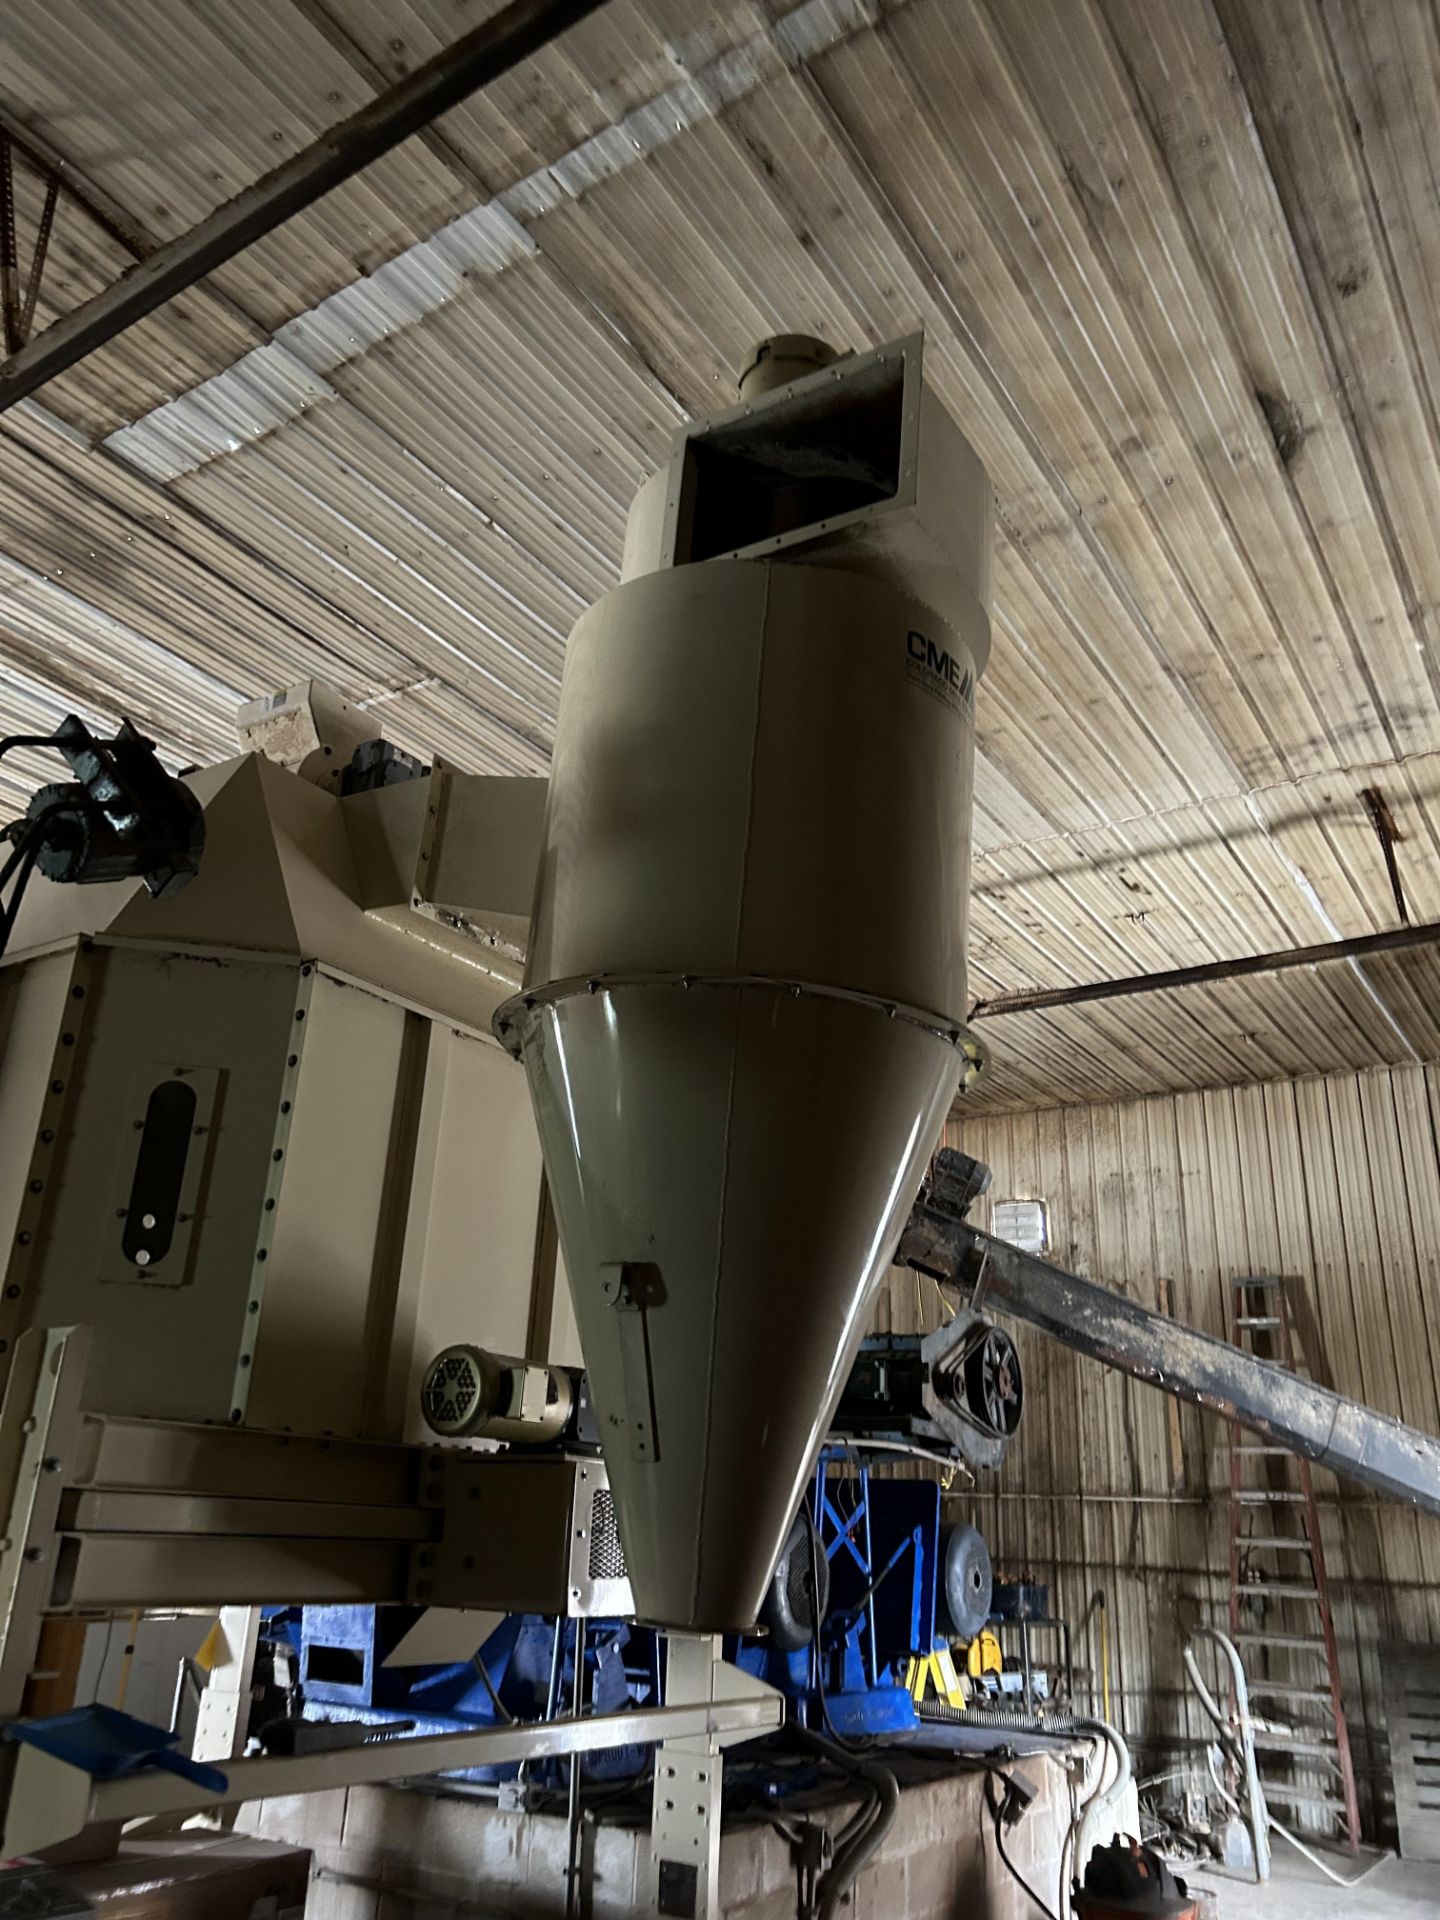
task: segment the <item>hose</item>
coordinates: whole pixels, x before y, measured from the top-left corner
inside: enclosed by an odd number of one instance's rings
[[[921,1706],[920,1717],[926,1721],[969,1726],[991,1731],[1086,1737],[1102,1743],[1116,1757],[1116,1775],[1108,1787],[1104,1785],[1105,1765],[1102,1757],[1097,1785],[1067,1836],[1067,1846],[1073,1842],[1075,1875],[1079,1879],[1089,1858],[1091,1834],[1095,1825],[1127,1789],[1132,1779],[1132,1764],[1128,1746],[1118,1730],[1105,1720],[1062,1711],[1044,1719],[1001,1708],[970,1706],[960,1709],[938,1701]]]
[[[1383,1863],[1389,1856],[1384,1850],[1358,1874],[1347,1876],[1336,1871],[1291,1831],[1269,1815],[1268,1820],[1271,1831],[1277,1833],[1296,1849],[1328,1879],[1338,1886],[1349,1888],[1358,1884]]]
[[[892,1771],[807,1729],[796,1727],[792,1731],[803,1743],[860,1782],[871,1796],[871,1804],[855,1815],[840,1834],[832,1864],[824,1876],[817,1920],[836,1920],[843,1899],[894,1823],[899,1804],[899,1787]]]
[[[1217,1757],[1221,1750],[1218,1746],[1207,1746],[1206,1753],[1207,1765],[1212,1784],[1223,1802],[1233,1811],[1235,1815],[1243,1820],[1244,1812],[1240,1804],[1229,1791],[1221,1777]]]
[[[1117,1766],[1115,1779],[1108,1787],[1104,1786],[1104,1763],[1102,1758],[1100,1770],[1100,1784],[1083,1809],[1074,1848],[1073,1869],[1076,1879],[1082,1880],[1093,1844],[1090,1837],[1100,1818],[1109,1811],[1128,1788],[1132,1779],[1132,1766],[1129,1748],[1122,1735],[1109,1722],[1102,1719],[1077,1717],[1074,1723],[1074,1732],[1095,1736],[1107,1743],[1116,1760]]]
[[[1246,1780],[1246,1797],[1250,1812],[1248,1823],[1255,1857],[1257,1882],[1266,1883],[1270,1875],[1269,1828],[1272,1822],[1259,1779],[1249,1707],[1248,1687],[1241,1657],[1230,1638],[1218,1629],[1202,1626],[1193,1632],[1183,1654],[1185,1669],[1207,1715],[1211,1718],[1228,1749],[1238,1742]],[[1204,1637],[1218,1646],[1229,1664],[1236,1705],[1237,1732],[1208,1689],[1195,1658],[1193,1642]]]
[[[488,1695],[499,1721],[504,1724],[514,1724],[516,1716],[503,1702],[486,1664],[482,1651],[477,1649],[472,1656],[472,1664]]]
[[[1069,1713],[1058,1713],[1042,1721],[1033,1716],[1003,1709],[975,1706],[958,1709],[936,1701],[920,1708],[920,1719],[939,1723],[967,1725],[983,1730],[1070,1736],[1081,1735],[1103,1742],[1116,1759],[1116,1776],[1107,1788],[1104,1784],[1105,1767],[1102,1759],[1098,1783],[1077,1823],[1072,1823],[1075,1876],[1080,1877],[1090,1854],[1094,1826],[1127,1789],[1133,1776],[1129,1748],[1117,1729],[1105,1720]]]
[[[867,1763],[877,1791],[876,1810],[861,1832],[851,1840],[826,1876],[826,1889],[820,1908],[819,1920],[834,1920],[841,1903],[864,1865],[875,1854],[894,1822],[899,1807],[899,1788],[894,1774],[874,1763]]]
[[[1246,1676],[1239,1652],[1226,1634],[1214,1628],[1199,1627],[1190,1638],[1207,1637],[1217,1644],[1229,1662],[1236,1701],[1237,1733],[1209,1691],[1201,1675],[1190,1644],[1184,1650],[1184,1664],[1204,1708],[1216,1726],[1227,1749],[1239,1744],[1244,1765],[1250,1818],[1248,1824],[1255,1853],[1257,1882],[1268,1880],[1270,1872],[1269,1834],[1276,1832],[1335,1885],[1351,1889],[1370,1874],[1389,1856],[1384,1851],[1358,1874],[1348,1875],[1340,1873],[1270,1813],[1258,1774]],[[1237,1804],[1219,1782],[1212,1761],[1211,1774],[1224,1799],[1233,1807]]]
[[[1091,1733],[1090,1737],[1091,1757],[1097,1762],[1094,1784],[1090,1787],[1090,1760],[1087,1759],[1079,1789],[1072,1780],[1070,1787],[1070,1819],[1061,1849],[1061,1907],[1068,1910],[1071,1880],[1079,1877],[1079,1848],[1084,1817],[1104,1788],[1106,1763],[1110,1750],[1109,1743],[1099,1734]],[[1081,1801],[1080,1789],[1088,1786],[1089,1790]]]

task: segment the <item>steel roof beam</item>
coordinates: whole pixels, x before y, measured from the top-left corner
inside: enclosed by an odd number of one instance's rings
[[[102,346],[543,47],[603,4],[603,0],[512,0],[508,6],[203,219],[189,231],[164,244],[94,298],[64,316],[0,365],[0,413],[6,410]]]
[[[1026,989],[1001,993],[977,1001],[970,1010],[971,1021],[1194,986],[1219,983],[1238,978],[1382,956],[1440,943],[1440,922],[1433,921],[1301,947],[1214,961],[1150,973],[1050,988]]]

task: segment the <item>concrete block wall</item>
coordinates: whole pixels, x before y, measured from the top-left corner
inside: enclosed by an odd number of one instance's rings
[[[306,1920],[559,1920],[565,1910],[566,1827],[564,1818],[503,1812],[485,1802],[430,1793],[366,1787],[261,1803],[242,1811],[242,1828],[311,1847],[316,1865]],[[895,1823],[878,1854],[859,1876],[847,1909],[849,1920],[1033,1920],[1026,1896],[997,1857],[984,1800],[984,1775],[976,1771],[905,1788]],[[726,1920],[794,1920],[797,1877],[786,1840],[766,1824],[727,1829],[721,1848],[721,1894]],[[611,1920],[648,1913],[649,1833],[586,1823],[581,1910],[584,1920]],[[1021,1763],[1040,1791],[1030,1811],[1006,1840],[1012,1858],[1043,1900],[1057,1903],[1061,1852],[1071,1813],[1065,1769],[1052,1758]],[[833,1827],[842,1824],[851,1809],[839,1805],[820,1816]]]

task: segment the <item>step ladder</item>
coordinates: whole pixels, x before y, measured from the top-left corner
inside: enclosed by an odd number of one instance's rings
[[[1338,1657],[1310,1463],[1232,1423],[1230,1445],[1230,1634],[1244,1661],[1256,1734],[1256,1759],[1265,1796],[1288,1821],[1300,1821],[1336,1835],[1352,1853],[1359,1846],[1360,1830],[1353,1762],[1341,1696]],[[1278,1278],[1245,1276],[1234,1280],[1230,1338],[1237,1347],[1292,1371],[1297,1367],[1285,1284]]]

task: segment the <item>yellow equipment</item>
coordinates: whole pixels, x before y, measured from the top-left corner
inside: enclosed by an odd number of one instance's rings
[[[970,1642],[966,1652],[966,1672],[971,1679],[979,1680],[991,1673],[998,1675],[1003,1671],[1003,1656],[998,1638],[994,1632],[986,1628]]]
[[[917,1706],[924,1700],[928,1688],[932,1686],[936,1697],[952,1708],[963,1709],[966,1704],[964,1685],[956,1670],[949,1646],[941,1645],[925,1656],[912,1656],[907,1666],[906,1686]]]

